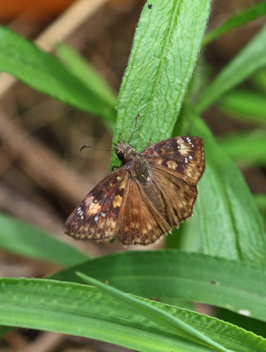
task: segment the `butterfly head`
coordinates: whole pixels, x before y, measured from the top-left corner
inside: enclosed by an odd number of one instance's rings
[[[136,155],[138,154],[134,148],[132,146],[127,143],[118,141],[117,145],[116,143],[114,149],[119,159],[124,163],[125,163],[132,159]]]

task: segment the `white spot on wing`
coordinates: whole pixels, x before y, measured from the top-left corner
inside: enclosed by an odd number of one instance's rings
[[[84,213],[82,209],[80,208],[82,207],[78,207],[77,209],[77,213],[79,217],[83,220],[84,218]]]
[[[95,216],[94,220],[97,221],[98,221],[99,217],[97,216]]]

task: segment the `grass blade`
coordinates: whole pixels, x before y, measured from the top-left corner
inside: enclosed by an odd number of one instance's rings
[[[99,73],[95,69],[92,65],[81,56],[73,49],[62,43],[56,46],[56,52],[59,57],[66,66],[68,70],[88,87],[88,89],[94,93],[102,99],[107,105],[112,106],[114,110],[117,103],[117,99],[116,95],[111,88]]]
[[[124,252],[105,256],[88,261],[63,270],[49,277],[55,280],[83,283],[76,275],[77,271],[81,272],[103,282],[107,282],[111,285],[123,291],[147,298],[154,297],[159,300],[170,299],[179,299],[183,301],[196,301],[229,309],[234,312],[247,311],[250,317],[266,321],[266,273],[261,270],[244,263],[202,254],[191,253],[175,250],[165,250],[156,252],[146,251]]]
[[[223,69],[213,81],[212,83],[207,86],[200,96],[196,105],[197,112],[199,113],[205,110],[212,104],[222,95],[226,92],[242,82],[258,69],[266,65],[266,48],[265,44],[266,40],[266,26],[264,26],[252,39],[240,53]]]
[[[178,336],[170,333],[118,301],[90,286],[49,280],[23,279],[0,279],[0,324],[52,331],[57,332],[87,337],[109,342],[139,351],[148,352],[210,352],[212,349],[189,342]],[[234,351],[241,352],[259,352],[266,351],[266,341],[262,338],[230,324],[220,321],[216,319],[186,310],[153,301],[145,300],[146,303],[182,320],[212,339]]]
[[[260,1],[260,2],[237,14],[226,21],[221,25],[215,29],[209,32],[204,36],[202,44],[204,46],[224,34],[232,30],[263,16],[266,15],[266,1]]]
[[[15,219],[3,214],[0,214],[0,247],[5,250],[14,253],[35,259],[42,261],[46,261],[56,263],[63,265],[73,265],[88,259],[88,257],[73,247],[49,235],[43,231],[35,227]]]
[[[0,27],[0,71],[6,72],[11,74],[20,80],[34,88],[46,94],[63,102],[95,115],[103,117],[109,123],[115,120],[115,111],[113,107],[92,91],[81,81],[71,74],[59,60],[52,55],[45,52],[39,49],[32,43],[12,32],[8,28]]]
[[[266,106],[265,95],[256,92],[252,90],[245,89],[235,89],[225,94],[219,99],[217,103],[217,107],[224,113],[230,117],[241,121],[245,121],[256,124],[261,125],[266,125]]]
[[[203,334],[181,320],[163,311],[156,307],[147,305],[144,301],[141,301],[134,297],[130,296],[119,290],[113,287],[104,284],[99,281],[87,276],[87,275],[80,273],[76,274],[86,282],[94,286],[113,297],[127,306],[131,307],[134,311],[144,315],[147,318],[151,320],[164,328],[171,333],[176,334],[176,333],[180,334],[180,330],[183,333],[184,337],[190,340],[213,348],[218,351],[228,352],[230,351],[214,341],[213,341]]]
[[[251,130],[249,131],[239,132],[226,135],[225,137],[219,139],[219,143],[230,158],[236,162],[239,167],[258,166],[266,166],[266,152],[265,154],[266,146],[266,130]]]

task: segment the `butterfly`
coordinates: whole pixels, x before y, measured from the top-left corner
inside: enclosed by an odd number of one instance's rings
[[[192,214],[194,204],[197,197],[197,190],[196,186],[204,171],[205,167],[204,145],[201,138],[193,136],[194,137],[176,137],[164,140],[146,147],[142,153],[138,153],[129,143],[118,141],[114,148],[118,158],[122,161],[122,165],[109,174],[89,193],[68,218],[64,228],[66,234],[78,240],[98,242],[109,240],[116,238],[121,241],[124,246],[131,245],[147,245],[155,242],[170,232],[173,227],[178,227],[179,223],[189,218]]]

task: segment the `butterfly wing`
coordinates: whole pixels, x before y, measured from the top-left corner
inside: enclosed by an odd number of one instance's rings
[[[175,137],[154,144],[144,150],[141,154],[146,157],[151,166],[157,168],[183,180],[190,185],[196,185],[204,172],[205,166],[204,148],[202,139],[198,137]]]
[[[191,216],[193,206],[197,196],[196,185],[204,170],[204,160],[203,141],[197,137],[176,137],[155,144],[149,147],[131,162],[111,173],[98,184],[85,198],[69,217],[65,225],[65,233],[77,239],[98,242],[111,239],[116,237],[125,245],[139,244],[146,245],[154,242],[163,235],[170,232],[172,227]]]
[[[94,242],[99,242],[111,239],[117,237],[125,246],[133,244],[146,245],[154,242],[164,234],[170,232],[171,228],[163,218],[156,211],[152,206],[141,186],[136,179],[131,178],[129,172],[123,167],[110,174],[99,183],[85,198],[69,217],[66,222],[65,227],[65,233],[78,240],[90,240]]]
[[[129,178],[127,197],[124,202],[124,206],[120,213],[118,221],[117,237],[125,246],[134,244],[143,245],[147,245],[155,242],[162,236],[170,232],[171,228],[167,222],[159,212],[160,207],[156,208],[153,203],[150,196],[148,196],[137,179]],[[153,192],[150,186],[148,191],[152,191],[155,197],[161,198],[158,191],[156,188]]]
[[[197,197],[197,190],[196,186],[189,185],[185,182],[172,174],[156,168],[152,167],[150,171],[151,178],[153,179],[157,187],[160,191],[161,196],[163,200],[165,208],[165,219],[171,227],[178,227],[179,223],[189,218],[192,214],[194,204]]]
[[[205,168],[204,148],[202,139],[198,137],[175,137],[157,143],[145,149],[142,154],[150,164],[150,176],[153,180],[159,190],[164,202],[165,210],[165,218],[171,227],[178,226],[179,223],[189,218],[192,214],[194,204],[197,197],[197,190],[196,185],[201,177]]]
[[[67,219],[65,226],[65,233],[70,236],[78,240],[91,240],[95,242],[98,242],[111,239],[116,237],[117,220],[120,214],[122,208],[123,200],[127,198],[129,174],[127,170],[123,167],[122,167],[109,174],[91,191]]]

